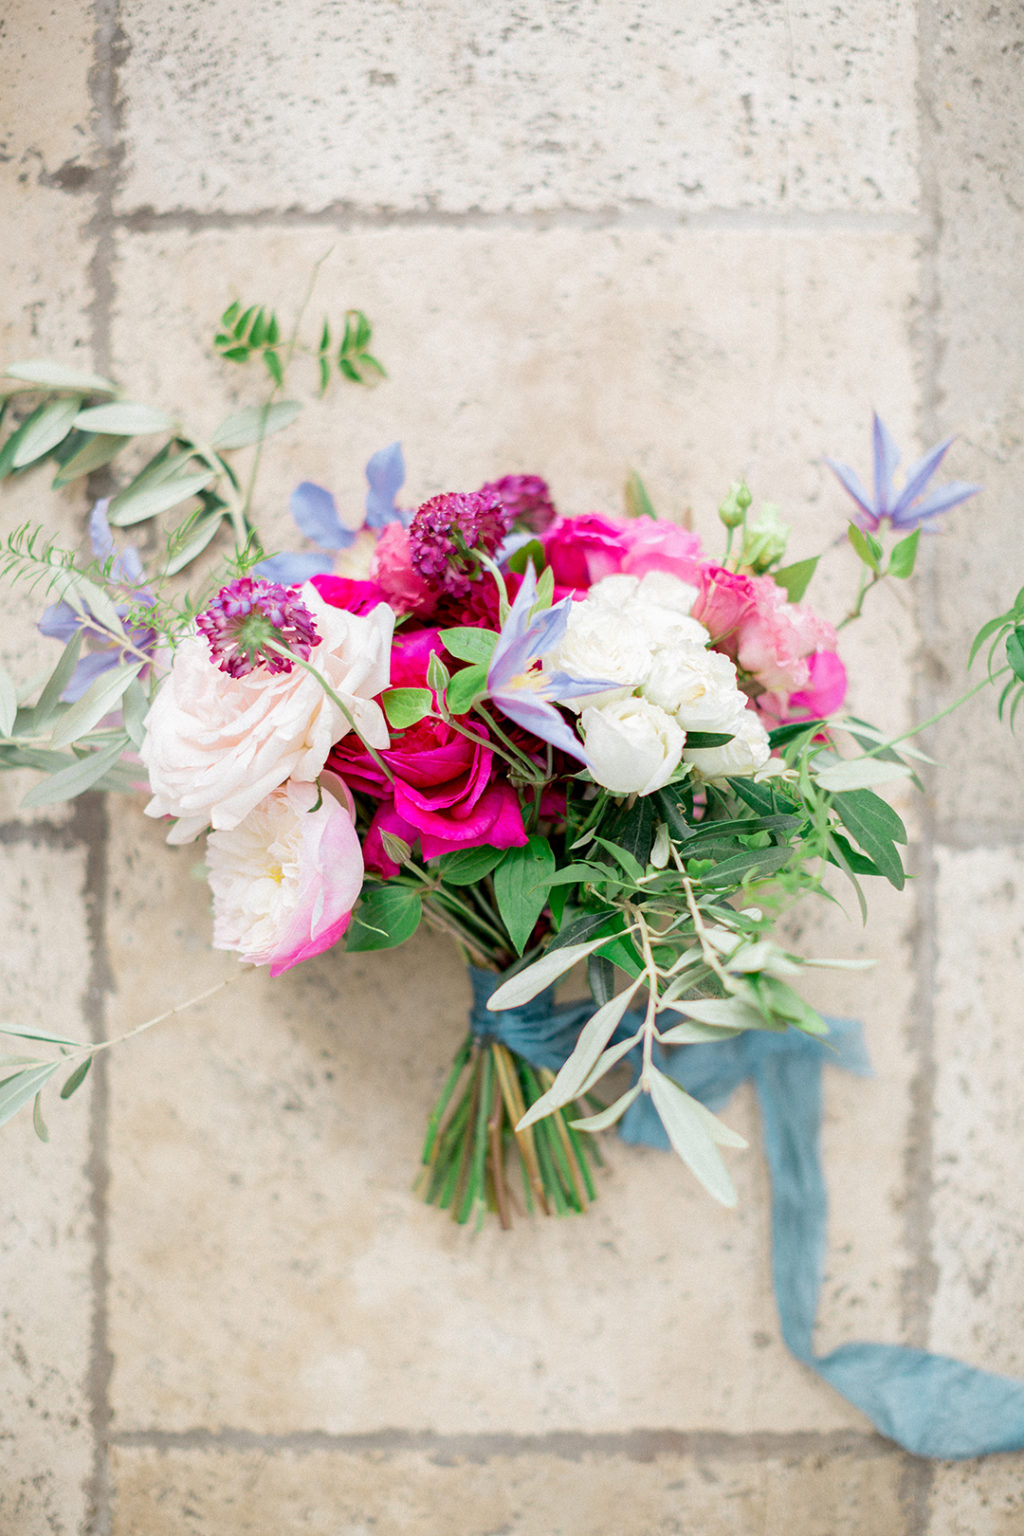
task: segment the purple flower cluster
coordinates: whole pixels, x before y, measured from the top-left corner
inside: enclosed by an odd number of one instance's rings
[[[292,671],[294,656],[306,660],[314,646],[320,643],[312,614],[299,597],[297,587],[286,587],[268,580],[242,577],[223,587],[206,610],[198,615],[196,625],[209,643],[212,658],[221,670],[238,679],[262,665],[273,674]],[[284,646],[293,656],[282,655],[277,647]]]
[[[409,543],[411,562],[418,574],[435,590],[459,599],[468,594],[477,564],[476,555],[495,556],[511,524],[512,514],[499,491],[492,489],[473,493],[446,493],[432,498],[419,507],[409,527]]]
[[[497,494],[501,499],[512,520],[535,533],[543,533],[555,519],[557,512],[551,499],[549,486],[542,477],[534,475],[507,475],[495,482],[484,484],[479,494]]]

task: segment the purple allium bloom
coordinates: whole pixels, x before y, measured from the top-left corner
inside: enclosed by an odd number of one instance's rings
[[[433,588],[456,598],[464,597],[470,589],[470,577],[477,563],[473,556],[477,553],[493,558],[509,529],[511,515],[497,492],[447,493],[432,498],[420,506],[409,527],[411,561],[418,574]]]
[[[496,482],[484,484],[479,494],[498,494],[512,519],[535,533],[541,533],[548,528],[557,515],[556,509],[551,499],[549,487],[544,479],[535,475],[507,475]]]
[[[530,617],[537,595],[537,579],[532,563],[527,565],[523,580],[499,636],[488,671],[487,684],[488,696],[510,720],[589,766],[583,746],[552,703],[585,696],[616,686],[606,680],[576,680],[563,673],[545,673],[539,659],[561,641],[566,628],[571,597]]]
[[[290,672],[293,666],[293,658],[280,654],[271,644],[288,647],[294,656],[306,660],[314,646],[320,643],[312,614],[298,596],[298,589],[262,579],[241,577],[223,587],[206,610],[197,616],[197,627],[209,643],[212,659],[233,678],[242,677],[262,665],[272,673]]]
[[[873,531],[888,517],[894,529],[907,529],[919,524],[929,529],[933,518],[977,493],[981,486],[956,481],[923,495],[928,484],[955,438],[950,437],[939,443],[908,468],[902,489],[897,493],[891,480],[900,459],[900,452],[891,434],[878,415],[873,413],[874,497],[869,496],[855,472],[848,466],[827,457],[825,461],[861,510],[854,520],[861,528]]]

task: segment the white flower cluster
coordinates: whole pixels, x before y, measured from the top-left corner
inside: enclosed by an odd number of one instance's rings
[[[735,666],[727,656],[708,648],[709,632],[690,613],[697,589],[667,572],[653,571],[642,576],[612,575],[593,585],[584,600],[573,605],[562,642],[544,658],[547,671],[561,670],[574,678],[605,679],[616,686],[577,703],[590,769],[596,782],[616,794],[648,794],[664,786],[685,759],[707,779],[753,774],[767,762],[770,754],[766,731],[737,684]],[[717,748],[686,748],[687,732],[712,732],[731,735],[731,741]]]

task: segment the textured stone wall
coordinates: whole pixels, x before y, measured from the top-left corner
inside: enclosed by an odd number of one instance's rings
[[[970,636],[1018,590],[1024,429],[1024,14],[1019,5],[904,1],[522,0],[515,7],[469,0],[7,0],[0,10],[0,359],[49,354],[111,371],[137,395],[214,424],[247,385],[210,362],[206,347],[223,304],[250,295],[290,310],[323,255],[316,307],[366,309],[391,379],[373,394],[339,389],[269,454],[260,518],[283,539],[288,489],[310,477],[357,506],[368,454],[401,437],[416,499],[515,470],[544,473],[564,510],[617,509],[626,469],[640,470],[658,507],[714,534],[714,506],[738,472],[793,522],[796,557],[831,541],[847,510],[821,454],[868,466],[872,406],[910,449],[958,431],[949,473],[986,485],[925,548],[913,592],[882,593],[849,647],[859,709],[897,732],[960,692]],[[739,1211],[717,1209],[669,1157],[610,1144],[600,1200],[587,1217],[467,1235],[410,1193],[423,1119],[463,1025],[468,990],[454,951],[421,939],[393,954],[316,960],[274,983],[257,974],[109,1058],[37,1143],[27,1122],[6,1127],[0,1228],[0,1531],[5,1536],[233,1536],[293,1530],[335,1536],[670,1536],[1010,1536],[1024,1528],[1022,1459],[937,1467],[898,1453],[781,1347],[769,1282],[767,1191],[752,1103],[741,1094],[728,1116],[754,1146],[736,1159]],[[870,1337],[929,1345],[1024,1375],[1024,1266],[1021,965],[1024,801],[1015,742],[984,695],[924,739],[941,766],[909,813],[916,878],[904,897],[879,893],[867,929],[842,914],[807,916],[801,940],[821,952],[878,956],[875,972],[819,981],[819,1005],[866,1018],[876,1078],[828,1080],[825,1145],[833,1218],[820,1344]],[[0,782],[5,1015],[112,1034],[232,974],[232,961],[211,951],[204,888],[133,803],[95,801],[49,814],[19,812],[20,775]],[[78,538],[87,502],[28,476],[0,493],[4,531],[31,517]],[[51,655],[32,627],[37,601],[6,597],[0,659],[26,680]],[[836,553],[815,592],[836,617],[854,573]]]

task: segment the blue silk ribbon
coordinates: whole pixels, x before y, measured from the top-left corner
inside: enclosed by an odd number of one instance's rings
[[[771,1180],[773,1282],[783,1338],[793,1354],[861,1410],[881,1433],[915,1455],[946,1460],[1024,1449],[1024,1382],[975,1369],[951,1358],[899,1345],[848,1343],[821,1357],[813,1351],[813,1337],[826,1256],[827,1198],[820,1157],[821,1071],[826,1062],[864,1076],[871,1073],[859,1022],[830,1018],[830,1032],[824,1043],[794,1030],[783,1034],[751,1031],[722,1042],[677,1047],[663,1054],[658,1064],[712,1110],[722,1105],[742,1082],[752,1078],[759,1100],[764,1148]],[[580,1029],[594,1008],[591,1002],[556,1005],[550,992],[519,1008],[489,1013],[485,1003],[500,978],[471,968],[474,999],[470,1025],[476,1035],[496,1038],[536,1066],[557,1070],[570,1053]],[[619,1128],[625,1141],[667,1148],[669,1143],[648,1095],[641,1095],[627,1111]],[[640,1018],[628,1014],[619,1030],[636,1031]]]

